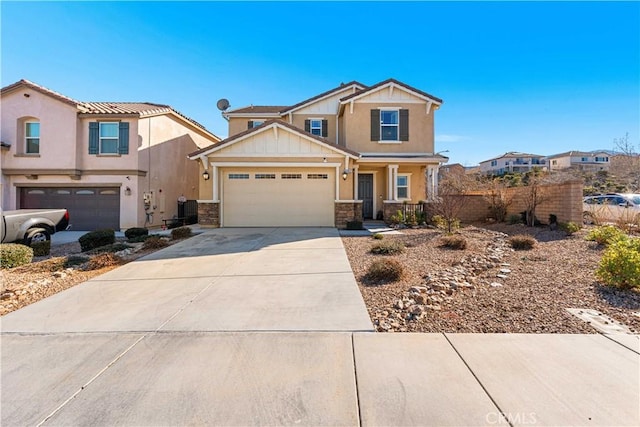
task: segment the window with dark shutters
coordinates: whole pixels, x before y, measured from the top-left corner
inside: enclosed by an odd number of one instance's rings
[[[307,132],[311,132],[311,121],[308,119],[306,119],[304,125],[304,130]]]
[[[322,137],[328,137],[328,120],[324,119],[322,121]]]
[[[380,110],[376,109],[372,109],[371,112],[371,141],[379,141],[380,139]]]
[[[409,141],[409,109],[401,109],[399,116],[399,137],[400,141]]]
[[[253,121],[248,121],[247,124],[247,129],[252,129],[253,127]]]

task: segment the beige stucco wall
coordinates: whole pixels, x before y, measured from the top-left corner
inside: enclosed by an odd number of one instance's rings
[[[336,144],[336,115],[310,114],[292,114],[293,121],[293,125],[303,130],[305,129],[305,120],[310,119],[314,119],[327,120],[328,124],[327,128],[328,134],[325,139],[332,144]]]
[[[428,115],[426,112],[426,103],[415,104],[403,103],[394,104],[391,106],[409,110],[409,141],[398,143],[380,143],[376,141],[371,141],[371,114],[369,110],[392,105],[386,104],[360,103],[356,101],[352,114],[348,105],[345,109],[343,119],[340,125],[340,132],[345,132],[344,136],[347,148],[363,153],[375,152],[388,153],[434,153],[434,117],[435,111],[434,107]]]
[[[76,108],[67,104],[28,88],[20,88],[2,96],[0,100],[2,109],[1,120],[1,140],[6,143],[11,144],[10,150],[2,157],[3,162],[2,167],[8,169],[26,168],[33,169],[55,168],[60,169],[76,169]],[[19,120],[26,117],[38,119],[40,123],[40,155],[19,156],[25,154],[25,148],[23,124]]]
[[[228,127],[228,135],[229,137],[248,130],[248,121],[260,121],[265,122],[269,120],[273,120],[275,117],[263,117],[247,118],[233,117],[229,118]]]

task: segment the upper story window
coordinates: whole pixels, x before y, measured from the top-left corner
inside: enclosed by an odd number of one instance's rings
[[[39,148],[40,138],[40,123],[33,121],[25,122],[25,153],[30,154],[39,154],[40,152]]]
[[[492,167],[497,166],[497,160],[493,160],[492,159],[491,164]]]
[[[609,158],[607,157],[595,157],[595,161],[598,162],[608,162],[609,160]]]
[[[257,120],[251,120],[253,121],[248,121],[248,125],[247,128],[250,129],[257,127],[265,123],[263,122],[265,121]]]
[[[100,131],[99,154],[118,154],[119,128],[119,122],[100,122]]]
[[[110,122],[93,122],[89,123],[89,154],[119,155],[128,154],[129,148],[129,122]]]
[[[582,157],[581,160],[581,162],[588,162],[588,157]]]
[[[305,131],[317,136],[326,137],[328,136],[328,123],[327,119],[315,118],[305,120]]]
[[[399,114],[398,110],[391,111],[389,110],[382,110],[380,113],[381,120],[380,123],[381,129],[380,133],[382,141],[398,141]]]
[[[404,109],[395,108],[393,109],[371,109],[371,141],[391,143],[398,143],[409,140],[409,109]]]

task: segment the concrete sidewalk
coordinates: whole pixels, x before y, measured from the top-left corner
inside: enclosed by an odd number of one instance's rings
[[[591,426],[640,425],[640,343],[638,336],[482,334],[390,334],[374,333],[336,229],[220,229],[207,232],[3,317],[1,367],[1,425],[116,425],[149,426],[205,424],[223,426],[267,425],[416,426],[534,425],[539,426],[587,425]]]

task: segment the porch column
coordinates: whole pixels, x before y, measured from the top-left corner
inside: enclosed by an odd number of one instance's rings
[[[398,200],[397,180],[398,174],[398,170],[399,166],[394,164],[393,169],[393,176],[392,180],[393,192],[393,199],[394,201]]]
[[[212,167],[212,180],[213,190],[212,199],[217,202],[219,200],[218,187],[218,167],[214,165]]]
[[[358,169],[357,167],[353,167],[353,180],[354,178],[353,187],[353,197],[354,201],[359,199],[358,188]]]
[[[434,200],[437,196],[438,178],[437,173],[438,175],[438,167],[433,165],[427,165],[427,189],[428,193],[427,196],[428,200]]]
[[[435,199],[438,195],[439,177],[439,165],[435,166],[434,165],[434,169],[433,190],[434,197]]]

